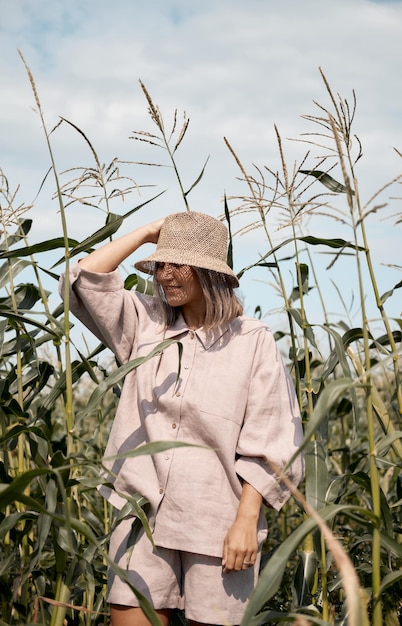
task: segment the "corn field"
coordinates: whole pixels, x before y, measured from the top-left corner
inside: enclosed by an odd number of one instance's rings
[[[371,256],[368,225],[376,212],[392,214],[397,229],[401,226],[402,214],[397,196],[402,176],[378,184],[379,192],[367,200],[359,195],[357,171],[364,141],[355,137],[353,124],[358,110],[355,93],[349,100],[335,94],[321,71],[324,104],[314,103],[314,113],[305,117],[312,130],[298,139],[307,150],[300,163],[288,165],[281,135],[276,127],[278,163],[245,166],[231,139],[225,138],[228,158],[238,167],[237,192],[225,195],[222,212],[230,231],[228,262],[236,268],[236,237],[258,236],[265,253],[252,258],[238,274],[239,278],[257,267],[266,278],[265,289],[273,290],[280,302],[282,329],[274,333],[295,382],[304,424],[305,482],[279,514],[267,509],[269,532],[264,550],[259,581],[243,617],[242,626],[286,623],[363,626],[398,626],[402,619],[402,420],[401,349],[402,319],[387,315],[387,306],[399,299],[402,281],[386,289],[377,282],[377,270]],[[144,146],[155,153],[155,161],[148,164],[157,180],[158,166],[168,164],[183,201],[182,210],[191,210],[191,191],[204,182],[206,162],[189,185],[182,180],[179,154],[191,147],[188,117],[165,119],[142,82],[141,88],[154,130],[133,132],[133,177],[121,176],[118,158],[102,164],[91,140],[72,121],[60,120],[88,146],[92,164],[60,173],[53,150],[58,128],[48,131],[32,73],[21,55],[43,125],[54,184],[54,220],[60,220],[60,236],[31,246],[29,238],[36,207],[25,205],[9,185],[6,172],[0,172],[0,625],[84,626],[108,624],[108,607],[105,601],[106,573],[108,566],[125,576],[108,558],[107,543],[115,519],[110,506],[98,493],[103,451],[127,369],[141,366],[141,361],[119,366],[100,344],[92,349],[76,340],[67,301],[50,308],[49,280],[57,293],[58,277],[75,259],[128,228],[126,220],[155,200],[151,195],[121,214],[122,197],[134,197]],[[330,267],[343,260],[353,281],[360,322],[332,322],[326,307],[327,284],[316,273],[324,251]],[[79,242],[69,237],[67,212],[78,215],[83,203],[103,217],[98,229]],[[146,527],[147,504],[140,495],[129,500],[119,515],[135,514]],[[333,221],[331,239],[313,235],[316,216]],[[127,271],[126,289],[149,290],[147,281]],[[313,289],[320,304],[312,324],[309,295]],[[160,623],[145,599],[142,606],[153,626]],[[339,237],[336,231],[339,222],[349,225],[350,238]],[[164,447],[163,442],[147,446],[139,453],[151,455]],[[377,310],[375,324],[367,314],[369,305]],[[178,611],[172,622],[184,625],[184,616]],[[283,224],[273,237],[276,220]],[[58,258],[49,265],[49,253]],[[346,306],[339,292],[340,307]]]

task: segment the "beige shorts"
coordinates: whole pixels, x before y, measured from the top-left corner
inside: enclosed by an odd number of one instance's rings
[[[123,519],[111,535],[109,554],[111,559],[127,572],[130,582],[148,599],[155,610],[168,609],[184,609],[186,618],[203,623],[218,624],[240,624],[249,597],[257,581],[260,555],[254,567],[237,572],[224,573],[222,569],[221,558],[162,548],[154,548],[144,532],[140,531],[134,547],[130,546],[130,535],[134,517]],[[131,588],[109,568],[108,577],[108,603],[137,607],[139,603]]]

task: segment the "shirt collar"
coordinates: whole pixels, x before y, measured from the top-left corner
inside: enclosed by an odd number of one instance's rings
[[[191,330],[187,325],[181,313],[180,313],[174,325],[166,329],[164,335],[166,339],[177,337],[185,334],[194,333],[206,350],[210,348],[224,335],[233,327],[234,322],[240,318],[237,318],[233,321],[224,323],[212,329],[205,330],[202,328],[195,330]]]

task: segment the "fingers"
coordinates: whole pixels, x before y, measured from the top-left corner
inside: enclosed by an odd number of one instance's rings
[[[150,223],[146,227],[148,231],[147,240],[148,243],[157,243],[159,238],[160,231],[163,224],[165,217]]]
[[[237,519],[230,528],[224,540],[222,565],[225,572],[246,570],[254,565],[256,561],[258,549],[257,535],[257,531],[254,523],[245,522],[241,519]]]
[[[253,553],[244,556],[242,560],[241,567],[242,570],[246,570],[254,566],[256,561],[256,555]]]
[[[230,552],[223,556],[222,565],[225,572],[236,571],[241,571],[246,570],[254,566],[256,561],[256,553],[230,553]]]
[[[227,560],[228,548],[227,540],[225,537],[223,548],[222,563],[222,567],[224,571],[228,571],[226,569]]]

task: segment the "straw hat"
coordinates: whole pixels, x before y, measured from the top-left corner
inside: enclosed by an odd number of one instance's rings
[[[136,268],[147,273],[153,273],[156,262],[172,263],[202,268],[222,273],[231,277],[234,287],[239,286],[238,279],[227,263],[227,255],[228,233],[224,224],[218,220],[206,214],[191,211],[171,214],[164,220],[159,237],[156,250],[152,255],[134,264]]]

